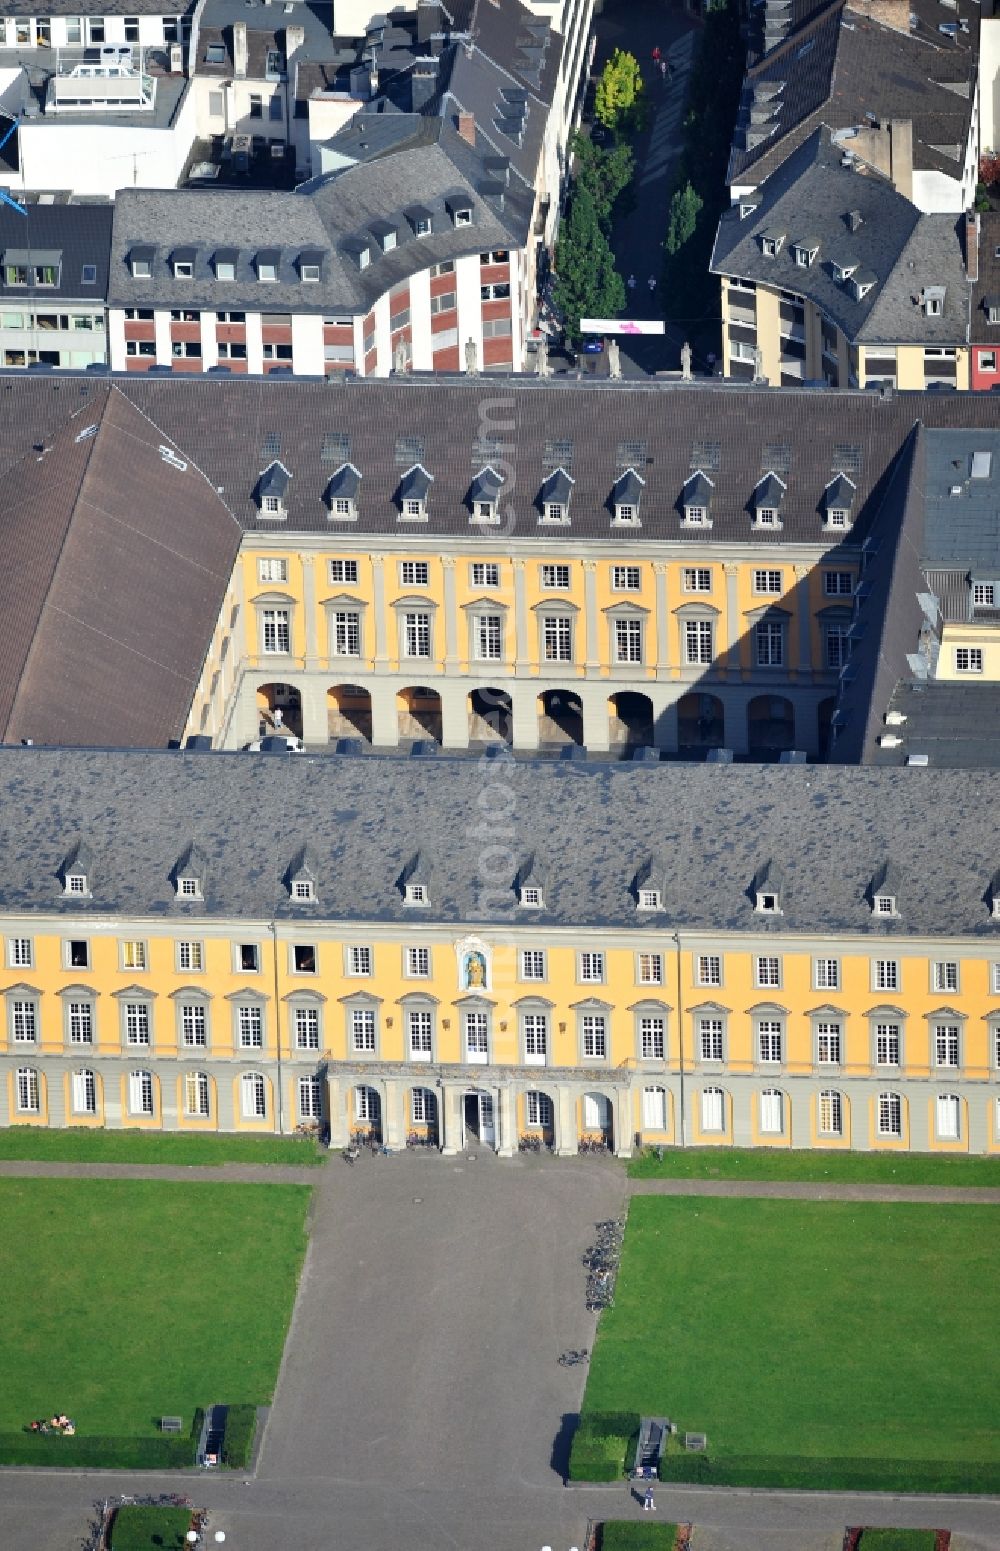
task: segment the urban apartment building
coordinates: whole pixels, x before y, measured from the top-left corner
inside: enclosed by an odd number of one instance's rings
[[[0,786],[12,815],[0,863],[3,1005],[0,1118],[4,1124],[270,1133],[321,1126],[335,1147],[371,1132],[395,1148],[418,1136],[453,1154],[477,1141],[508,1156],[531,1136],[563,1155],[594,1139],[622,1156],[647,1143],[989,1153],[1000,1149],[1000,897],[993,856],[983,855],[981,812],[1000,776],[975,772],[660,767],[409,760],[7,749],[0,754]]]
[[[37,365],[81,369],[107,362],[106,301],[111,240],[112,209],[105,204],[28,204],[20,215],[8,205],[0,203],[0,363],[5,369]]]

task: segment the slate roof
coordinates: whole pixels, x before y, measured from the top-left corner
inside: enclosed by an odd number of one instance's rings
[[[759,188],[760,201],[754,213],[741,220],[738,204],[722,212],[711,267],[717,273],[746,278],[809,298],[854,342],[964,345],[968,336],[969,291],[957,218],[952,215],[921,214],[880,175],[842,166],[842,152],[826,126],[816,130]],[[805,231],[819,239],[819,254],[808,268],[797,263],[793,251]],[[946,287],[941,314],[927,317],[920,300],[924,287]],[[869,271],[876,284],[863,297],[856,297],[851,279],[839,280],[835,271],[855,265],[854,280]],[[763,254],[763,234],[785,234],[779,253],[772,257]],[[848,212],[860,213],[861,224],[851,231]]]
[[[961,430],[939,430],[926,432],[927,466],[924,500],[925,505],[923,560],[925,567],[942,568],[957,565],[982,577],[1000,577],[1000,427],[973,432]],[[991,467],[987,477],[972,478],[973,453],[989,453]]]
[[[972,287],[970,338],[972,343],[1000,348],[1000,323],[991,324],[989,320],[989,305],[992,300],[994,307],[1000,307],[1000,212],[990,211],[979,214],[978,267],[978,278]]]
[[[74,0],[72,11],[65,14],[91,16],[185,15],[195,9],[194,0],[135,0],[86,0]],[[48,16],[64,13],[55,5],[40,5],[38,0],[5,0],[4,16]]]
[[[52,436],[36,433],[36,444],[0,477],[0,507],[4,512],[5,565],[0,573],[0,737],[72,744],[156,745],[180,735],[239,547],[239,528],[200,471],[122,395],[104,392],[87,403],[63,404],[79,412]]]
[[[904,724],[880,729],[901,739],[898,748],[873,748],[868,763],[877,766],[901,766],[913,755],[926,755],[929,766],[935,769],[1000,770],[1000,684],[968,684],[949,681],[907,681],[897,685],[887,708],[906,717]]]
[[[738,128],[730,156],[729,184],[756,184],[770,173],[822,121],[837,129],[865,125],[868,113],[881,120],[910,119],[913,126],[913,161],[915,169],[939,171],[956,180],[962,177],[962,157],[971,131],[978,38],[978,14],[969,6],[969,31],[951,39],[939,34],[939,25],[958,21],[956,15],[924,0],[915,0],[907,9],[917,20],[908,33],[878,23],[841,0],[832,0],[749,68],[744,79],[741,120],[765,134],[758,144],[749,146]],[[770,121],[753,123],[750,109],[756,86],[772,89],[783,87],[773,99],[777,111]],[[959,146],[958,161],[940,148]]]
[[[431,893],[420,926],[512,924],[501,878],[491,890],[482,889],[480,836],[455,816],[476,811],[483,776],[474,761],[315,757],[284,759],[237,754],[2,749],[0,755],[0,903],[7,912],[164,919],[178,914],[290,922],[383,922],[413,928],[415,912],[403,903],[399,882],[417,858]],[[679,930],[768,934],[844,932],[872,942],[920,934],[996,941],[998,929],[983,901],[998,854],[983,817],[1000,804],[1000,777],[995,774],[802,767],[590,765],[513,760],[503,770],[523,849],[545,845],[545,919],[547,929],[615,928],[662,932],[662,914],[637,911],[632,887],[655,834],[663,866],[664,914]],[[207,859],[204,903],[179,906],[171,883],[180,843],[195,842]],[[874,917],[866,895],[873,875],[887,861],[920,885],[903,892],[898,919]],[[83,841],[93,853],[90,900],[60,894],[57,875],[72,844]],[[781,917],[755,915],[750,884],[768,859],[782,875]],[[305,845],[319,904],[296,905],[284,881],[301,862]]]
[[[19,215],[5,203],[0,203],[0,251],[62,252],[62,260],[58,286],[40,288],[5,285],[5,270],[0,265],[0,297],[10,301],[54,302],[72,299],[92,301],[103,313],[108,281],[113,210],[110,204],[67,203],[48,205],[26,204],[24,216]],[[95,265],[95,281],[83,284],[83,264]]]

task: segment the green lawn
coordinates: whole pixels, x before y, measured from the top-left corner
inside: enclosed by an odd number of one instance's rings
[[[215,1134],[205,1136],[75,1128],[61,1130],[19,1126],[0,1129],[0,1160],[161,1164],[180,1166],[237,1163],[257,1165],[284,1164],[311,1166],[323,1163],[328,1155],[312,1138],[251,1136]]]
[[[187,1548],[186,1534],[191,1524],[192,1514],[190,1509],[172,1507],[127,1505],[118,1509],[115,1515],[110,1543],[111,1551],[171,1551],[175,1548]]]
[[[955,1490],[973,1490],[977,1467],[1000,1484],[1000,1366],[990,1334],[1000,1321],[1000,1211],[990,1206],[650,1198],[633,1198],[614,1308],[602,1316],[582,1414],[626,1411],[669,1416],[685,1430],[706,1432],[710,1456],[672,1456],[680,1480],[730,1467],[732,1479],[791,1481],[798,1467],[817,1484],[863,1481],[874,1471],[918,1491],[929,1476],[920,1462],[938,1462]]]
[[[121,1438],[154,1436],[162,1415],[179,1414],[189,1429],[196,1406],[217,1402],[265,1403],[271,1398],[306,1244],[305,1217],[310,1190],[298,1185],[115,1180],[4,1179],[0,1181],[0,1284],[4,1289],[4,1367],[0,1398],[0,1433],[15,1433],[29,1421],[63,1410],[76,1420],[78,1439],[39,1440],[58,1463],[62,1446],[70,1463],[74,1443],[95,1435]]]
[[[870,1153],[833,1153],[817,1150],[711,1148],[665,1149],[661,1160],[650,1150],[631,1160],[627,1170],[631,1178],[716,1178],[728,1180],[754,1180],[872,1183],[967,1187],[1000,1187],[1000,1157]]]
[[[860,1537],[858,1551],[935,1551],[936,1535],[934,1530],[866,1528]]]
[[[677,1529],[676,1524],[644,1520],[640,1521],[608,1521],[602,1525],[601,1551],[673,1551]]]

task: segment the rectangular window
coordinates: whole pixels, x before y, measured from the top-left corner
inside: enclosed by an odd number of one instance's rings
[[[994,608],[995,600],[995,586],[991,583],[974,583],[972,589],[974,607]]]
[[[282,583],[288,580],[288,560],[280,557],[261,557],[258,561],[258,578],[260,582],[269,583]]]
[[[407,1014],[409,1052],[411,1059],[429,1061],[432,1056],[432,1014],[430,1010],[422,1009],[410,1009]]]
[[[185,1115],[196,1118],[208,1118],[210,1114],[210,1086],[207,1072],[194,1072],[185,1076]]]
[[[683,571],[683,592],[688,593],[707,593],[711,591],[711,572],[709,568],[695,567],[685,567]]]
[[[182,1004],[181,1013],[182,1042],[184,1046],[191,1048],[207,1048],[207,1020],[205,1003],[198,1002],[191,1004]],[[244,1019],[244,1014],[260,1013],[258,1008],[240,1008],[241,1045]]]
[[[430,647],[430,615],[426,613],[406,613],[404,617],[404,656],[411,658],[429,658],[431,654]]]
[[[125,1022],[126,1044],[134,1046],[148,1046],[150,1042],[150,1014],[149,1005],[144,1002],[126,1002],[125,1007]]]
[[[288,609],[280,608],[263,608],[262,613],[263,652],[267,654],[287,654],[290,650],[290,614]]]
[[[96,1078],[94,1072],[89,1070],[73,1072],[71,1082],[72,1097],[71,1099],[73,1112],[79,1114],[97,1114]]]
[[[764,988],[771,987],[776,988],[781,986],[780,958],[767,956],[757,956],[755,963],[756,986]]]
[[[406,958],[405,963],[407,976],[413,978],[428,978],[431,972],[430,949],[426,947],[407,947],[406,952]]]
[[[839,1065],[841,1061],[841,1026],[839,1022],[821,1021],[816,1025],[817,1041],[817,1060],[818,1064]]]
[[[612,570],[612,590],[617,591],[639,591],[641,584],[641,574],[640,567],[628,565],[613,565]]]
[[[260,1119],[266,1117],[266,1086],[264,1076],[258,1073],[245,1073],[241,1078],[241,1106],[244,1119]]]
[[[90,954],[89,943],[85,940],[69,940],[65,945],[66,965],[71,968],[86,969],[90,967]]]
[[[569,616],[545,616],[543,623],[543,654],[546,661],[568,662],[572,660],[572,622]]]
[[[827,1090],[821,1093],[819,1099],[819,1130],[821,1135],[837,1136],[841,1135],[843,1130],[842,1107],[842,1098],[839,1092]]]
[[[345,611],[335,611],[334,616],[334,656],[359,656],[361,651],[360,628],[360,616],[357,612]]]
[[[472,563],[471,568],[471,582],[473,586],[491,589],[498,588],[500,584],[500,567],[498,563]]]
[[[933,989],[937,992],[957,992],[959,988],[958,962],[953,961],[938,961],[933,964]]]
[[[122,963],[122,968],[128,970],[146,970],[147,964],[146,945],[144,941],[131,940],[121,943]]]
[[[956,672],[962,673],[979,674],[983,673],[983,651],[979,648],[955,648],[955,664]]]
[[[355,1053],[373,1054],[376,1049],[376,1025],[374,1008],[353,1008],[351,1012],[351,1027],[352,1049]]]
[[[878,1116],[877,1127],[879,1136],[898,1137],[902,1136],[901,1113],[901,1100],[899,1094],[888,1092],[882,1092],[878,1098]]]
[[[645,1132],[662,1132],[666,1130],[666,1093],[663,1088],[650,1086],[643,1089],[642,1100],[642,1127]]]
[[[93,1044],[93,1004],[88,1001],[70,1001],[68,1012],[68,1029],[70,1042],[74,1044]]]
[[[874,988],[880,990],[899,990],[899,967],[897,961],[887,960],[875,960],[873,973]]]
[[[154,1114],[153,1093],[153,1081],[152,1074],[147,1071],[134,1071],[129,1074],[129,1109],[132,1114],[141,1115],[150,1115]]]
[[[723,1022],[721,1018],[704,1017],[698,1020],[699,1058],[703,1061],[723,1061]]]
[[[429,582],[429,563],[420,561],[401,561],[401,584],[409,586],[427,586]]]
[[[11,1004],[11,1031],[12,1039],[15,1044],[35,1043],[37,1039],[37,1010],[35,1002],[31,1000],[14,999]]]
[[[753,590],[755,594],[780,595],[782,591],[782,574],[781,570],[761,569],[755,569],[753,573]]]
[[[296,973],[313,975],[317,972],[317,962],[315,945],[310,944],[296,944],[293,948],[293,968]]]
[[[34,1069],[22,1068],[17,1070],[17,1110],[22,1113],[38,1113],[40,1109],[40,1095],[38,1074]]]
[[[530,950],[526,949],[521,951],[521,979],[527,981],[544,981],[546,977],[546,971],[545,954],[543,950]]]
[[[725,1096],[722,1090],[718,1088],[709,1088],[702,1091],[701,1098],[701,1127],[704,1132],[723,1132],[725,1123]]]
[[[523,1031],[526,1064],[544,1064],[547,1052],[547,1016],[543,1013],[526,1013],[523,1018]]]
[[[486,1063],[488,1056],[488,1017],[485,1011],[470,1011],[465,1014],[465,1042],[467,1059],[478,1064]]]
[[[323,1115],[323,1081],[320,1076],[309,1076],[299,1077],[297,1086],[299,1119],[303,1122],[321,1120]]]
[[[828,670],[839,671],[847,664],[850,653],[850,645],[849,630],[847,624],[827,624],[824,631],[825,665]]]
[[[722,974],[721,955],[699,955],[696,961],[696,981],[699,986],[722,986]]]
[[[259,119],[263,117],[263,107],[262,96],[259,94],[251,94],[249,98],[249,117],[252,119]]]
[[[840,989],[840,967],[838,959],[818,958],[814,960],[814,985],[816,989]]]
[[[436,1099],[434,1094],[431,1090],[424,1088],[416,1088],[411,1091],[411,1117],[413,1125],[433,1125],[436,1120]]]
[[[585,951],[580,953],[579,962],[579,980],[584,983],[603,983],[605,964],[603,952]]]
[[[684,660],[687,665],[707,666],[712,663],[714,654],[713,647],[713,622],[709,620],[685,620],[684,625]]]
[[[663,1017],[652,1015],[642,1015],[640,1019],[640,1036],[641,1058],[645,1060],[663,1060],[665,1051],[665,1026]]]
[[[568,590],[570,586],[570,566],[566,564],[542,564],[541,569],[541,586],[543,590]]]
[[[852,596],[854,588],[854,574],[849,571],[824,571],[823,576],[824,595],[829,596]]]
[[[939,1067],[946,1067],[957,1068],[959,1064],[959,1026],[954,1024],[936,1024],[935,1029],[935,1065]]]
[[[29,968],[33,966],[33,944],[31,938],[9,938],[8,943],[8,963],[10,967]]]
[[[359,578],[358,560],[348,559],[330,559],[329,564],[329,577],[331,584],[350,585],[357,585]]]
[[[781,1020],[764,1019],[759,1021],[757,1027],[759,1059],[762,1063],[780,1063],[782,1059],[782,1036],[783,1030]]]
[[[473,635],[474,655],[477,660],[500,660],[502,656],[502,621],[500,615],[476,615],[473,622]]]
[[[178,968],[184,971],[199,972],[203,970],[204,966],[203,944],[199,941],[182,941],[177,943],[177,956]]]
[[[603,1014],[584,1014],[582,1019],[583,1027],[583,1054],[585,1058],[598,1059],[605,1059],[607,1052],[606,1027],[606,1020]]]
[[[757,622],[755,630],[756,660],[759,667],[779,667],[783,665],[784,627],[780,622],[774,621],[762,620]]]
[[[535,1129],[544,1129],[551,1128],[553,1121],[553,1112],[551,1100],[547,1094],[536,1092],[527,1092],[526,1097],[526,1122],[529,1127]]]
[[[614,626],[615,661],[620,664],[640,664],[643,659],[643,647],[642,620],[633,618],[615,618]]]
[[[876,1028],[876,1064],[882,1066],[898,1066],[900,1062],[900,1025],[893,1023],[877,1023]]]
[[[640,952],[638,956],[638,983],[645,985],[663,985],[663,961],[661,953]]]
[[[370,977],[373,972],[373,953],[370,946],[349,946],[348,951],[348,974],[354,977]]]
[[[947,1140],[958,1140],[960,1135],[960,1119],[961,1107],[959,1098],[954,1095],[939,1095],[936,1101],[936,1128],[938,1137]]]
[[[258,973],[260,969],[260,952],[257,944],[246,943],[238,945],[237,954],[237,964],[239,971],[246,973]]]
[[[778,1090],[768,1089],[761,1094],[760,1103],[760,1129],[763,1134],[780,1134],[783,1130],[783,1096]]]
[[[296,1006],[294,1010],[294,1031],[295,1049],[300,1050],[320,1050],[320,1023],[319,1008],[310,1006]]]
[[[263,1033],[263,1013],[260,1005],[253,1003],[237,1006],[238,1029],[238,1044],[241,1049],[263,1049],[264,1040]],[[202,1032],[204,1032],[204,1022],[202,1022]],[[203,1037],[200,1042],[205,1042]]]

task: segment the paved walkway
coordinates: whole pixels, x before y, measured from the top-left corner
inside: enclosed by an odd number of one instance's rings
[[[1000,1188],[965,1188],[841,1182],[802,1182],[682,1179],[635,1179],[628,1182],[628,1195],[661,1195],[695,1197],[739,1197],[835,1201],[879,1201],[884,1202],[1000,1204]]]
[[[297,1183],[316,1185],[330,1162],[319,1168],[299,1166],[226,1164],[215,1166],[187,1166],[61,1162],[30,1160],[0,1161],[0,1177],[27,1177],[173,1180],[191,1182]]]

